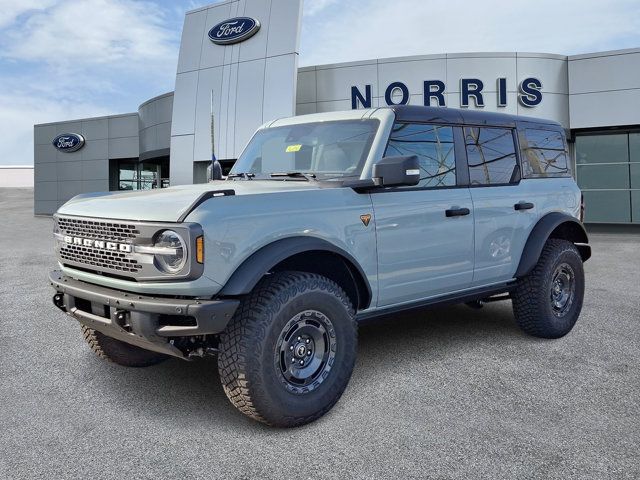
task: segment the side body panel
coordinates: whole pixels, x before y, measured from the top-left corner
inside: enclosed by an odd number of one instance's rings
[[[378,306],[383,307],[405,302],[415,301],[469,287],[473,272],[473,215],[446,217],[445,210],[453,208],[472,208],[470,193],[468,188],[450,188],[372,193],[378,242],[379,286]]]
[[[541,178],[539,179],[522,179],[518,185],[471,188],[475,215],[476,262],[473,280],[473,286],[511,279],[515,275],[525,244],[537,222],[545,215],[552,212],[559,212],[578,218],[580,206],[580,191],[572,178]],[[520,202],[532,203],[534,208],[526,210],[515,210],[514,205]]]
[[[523,185],[474,187],[469,189],[472,197],[475,220],[475,263],[472,286],[477,286],[511,279],[517,267],[525,243],[531,230],[539,217],[537,209],[515,210],[514,205],[519,202],[533,202]]]
[[[189,215],[187,221],[200,223],[205,233],[205,274],[217,284],[223,286],[239,266],[256,251],[278,240],[291,237],[315,237],[326,241],[345,251],[359,263],[370,285],[374,300],[377,295],[377,265],[375,232],[373,221],[366,227],[359,216],[373,213],[370,196],[366,194],[359,194],[348,188],[327,188],[301,191],[215,198],[204,204]],[[216,294],[221,288],[216,288],[211,294]]]

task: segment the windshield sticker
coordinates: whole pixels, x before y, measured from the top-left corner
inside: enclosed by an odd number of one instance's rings
[[[302,146],[301,144],[297,144],[295,145],[291,145],[287,146],[286,151],[287,153],[296,152],[300,151],[300,150]]]

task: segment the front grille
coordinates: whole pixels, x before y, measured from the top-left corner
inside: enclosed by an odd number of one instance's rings
[[[109,269],[124,272],[137,273],[142,267],[136,260],[127,258],[128,254],[117,252],[98,249],[77,245],[63,245],[60,249],[60,255],[61,259],[68,261],[76,262],[96,267],[99,269]]]
[[[128,253],[75,244],[60,243],[59,256],[63,263],[72,263],[84,265],[94,270],[118,272],[125,274],[136,274],[142,269],[142,265]],[[56,220],[60,234],[67,236],[129,244],[133,242],[140,232],[136,225],[125,223],[120,223],[102,220],[96,220],[64,217],[58,216]]]
[[[107,221],[90,220],[61,217],[57,217],[58,226],[62,234],[79,237],[105,240],[123,243],[131,243],[140,233],[136,226],[131,224],[116,223]]]

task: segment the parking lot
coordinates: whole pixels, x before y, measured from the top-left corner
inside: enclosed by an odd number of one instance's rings
[[[0,478],[226,478],[230,479],[407,478],[556,478],[597,479],[640,478],[640,234],[592,234],[593,258],[586,263],[587,289],[583,313],[574,331],[564,338],[552,341],[527,337],[516,328],[508,301],[492,304],[476,311],[463,305],[397,316],[361,326],[358,362],[350,384],[336,408],[317,422],[297,429],[278,430],[253,422],[236,411],[227,400],[218,379],[215,357],[190,363],[172,359],[149,369],[128,369],[100,361],[83,342],[78,324],[59,312],[52,304],[47,272],[55,266],[50,218],[33,216],[32,190],[0,189],[0,305]]]

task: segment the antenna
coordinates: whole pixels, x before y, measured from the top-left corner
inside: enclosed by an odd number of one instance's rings
[[[223,178],[222,171],[222,167],[220,163],[217,159],[215,155],[215,135],[214,137],[215,127],[214,109],[213,100],[213,90],[211,90],[210,103],[211,129],[211,171],[210,180],[220,180]]]

